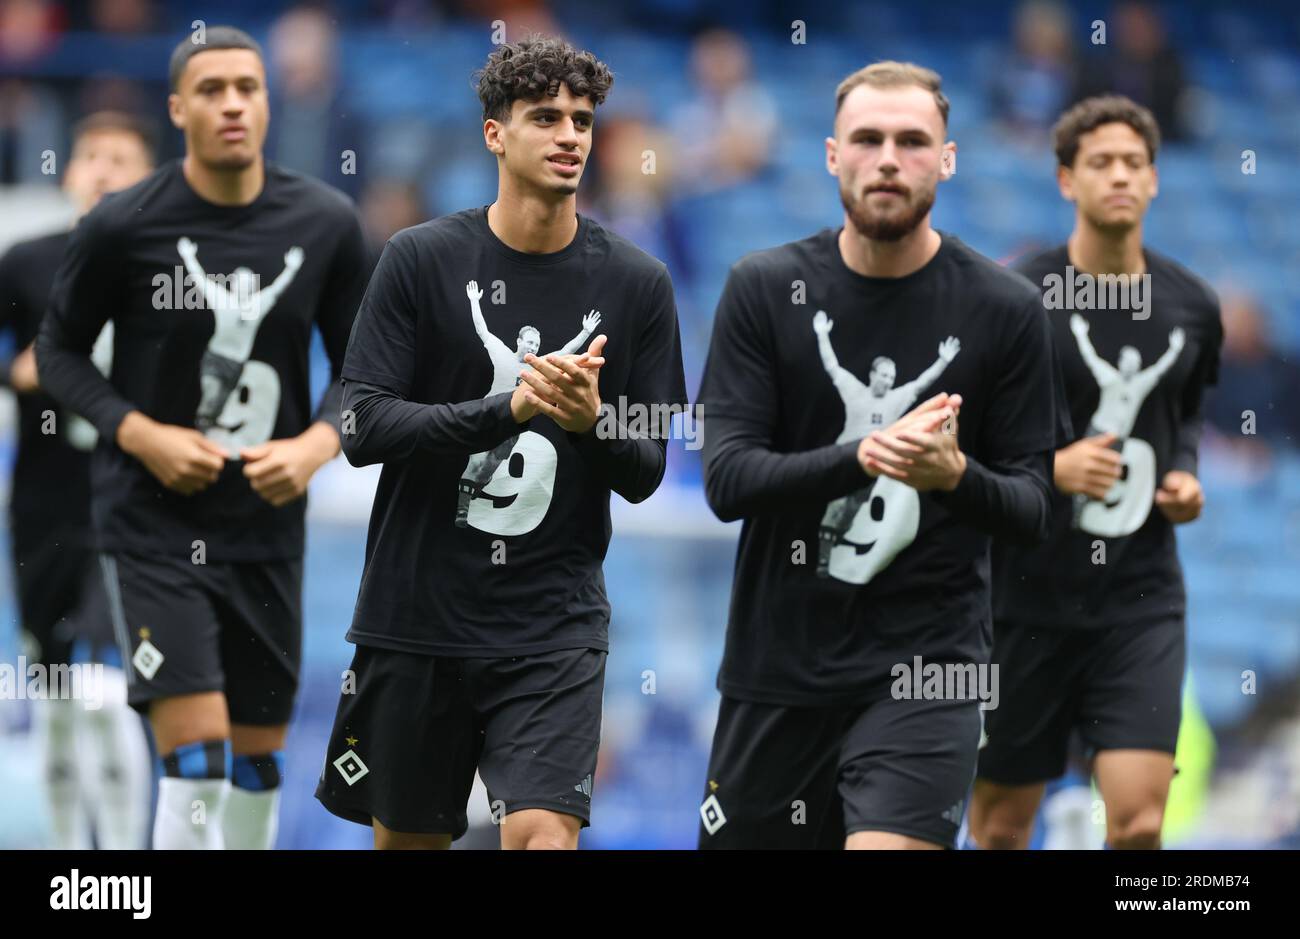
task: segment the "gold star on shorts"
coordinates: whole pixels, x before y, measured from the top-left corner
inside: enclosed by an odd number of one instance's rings
[[[355,747],[359,739],[350,736],[345,738],[346,743],[350,747]]]

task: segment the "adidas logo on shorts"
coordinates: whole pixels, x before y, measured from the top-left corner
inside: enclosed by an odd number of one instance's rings
[[[593,784],[592,774],[588,774],[582,781],[575,785],[574,789],[579,792],[590,798],[592,792]]]

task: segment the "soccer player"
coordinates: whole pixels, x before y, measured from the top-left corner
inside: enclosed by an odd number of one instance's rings
[[[999,543],[994,550],[995,646],[1002,684],[1000,708],[990,712],[970,814],[971,837],[982,848],[1026,848],[1046,782],[1063,775],[1071,731],[1077,731],[1092,756],[1092,770],[1106,806],[1107,843],[1114,848],[1158,848],[1179,728],[1185,657],[1185,591],[1173,527],[1198,518],[1204,497],[1196,475],[1202,391],[1216,380],[1222,334],[1218,301],[1211,288],[1181,265],[1143,245],[1143,219],[1157,191],[1158,128],[1151,112],[1123,97],[1088,98],[1064,113],[1053,130],[1061,196],[1075,204],[1075,227],[1066,242],[1018,262],[1015,267],[1043,290],[1074,428],[1087,429],[1055,454],[1052,532],[1048,544],[1029,551]],[[1143,285],[1128,292],[1094,287],[1106,283]],[[1064,283],[1093,288],[1062,290]]]
[[[946,139],[948,104],[937,73],[911,64],[881,61],[849,75],[837,88],[834,136],[826,140],[827,170],[838,179],[845,224],[793,243],[749,255],[734,265],[718,307],[701,390],[706,498],[722,520],[743,519],[724,654],[718,680],[722,698],[701,811],[701,848],[924,848],[953,846],[974,771],[981,728],[980,689],[933,688],[917,696],[897,678],[915,666],[951,666],[970,676],[988,662],[989,536],[1040,539],[1047,531],[1051,455],[1057,435],[1049,329],[1031,286],[929,223],[938,183],[950,177],[956,145]],[[852,514],[827,535],[828,506],[849,497]],[[919,375],[912,384],[893,389],[895,375]],[[904,414],[923,389],[939,392]],[[825,563],[807,553],[822,538]],[[834,361],[826,354],[833,325]]]
[[[337,374],[368,270],[357,212],[345,196],[324,184],[263,162],[268,115],[264,66],[257,44],[237,28],[214,26],[178,45],[170,62],[170,116],[185,137],[185,156],[103,202],[83,219],[72,237],[36,348],[42,383],[67,408],[84,416],[101,434],[93,465],[93,509],[114,625],[130,679],[129,701],[150,720],[163,766],[152,843],[159,848],[270,848],[274,842],[286,727],[292,711],[300,655],[305,493],[312,474],[339,452],[339,383],[333,381],[313,412],[309,398],[309,341],[315,325]],[[103,377],[89,357],[94,339],[109,318],[115,326],[112,377]]]
[[[344,363],[344,453],[354,465],[384,463],[371,518],[364,571],[349,638],[357,648],[342,694],[316,797],[335,815],[373,827],[375,848],[444,848],[467,831],[466,806],[477,767],[505,848],[575,848],[589,815],[598,748],[610,609],[601,566],[610,538],[609,492],[636,503],[653,494],[666,468],[665,427],[634,435],[610,414],[687,403],[672,282],[664,265],[576,211],[576,191],[591,151],[594,112],[607,96],[613,78],[603,62],[557,38],[540,36],[497,47],[478,76],[485,146],[497,159],[499,185],[496,201],[403,230],[387,243],[363,302]],[[535,354],[569,338],[580,322],[583,340],[598,324],[603,331],[578,355],[576,339],[558,353]],[[492,454],[492,477],[465,489],[487,454]],[[492,337],[516,336],[522,361]]]
[[[101,707],[87,707],[88,702],[51,699],[34,707],[44,746],[45,783],[56,848],[88,848],[93,840],[102,849],[143,848],[148,817],[150,776],[146,740],[139,716],[127,706],[122,660],[115,644],[94,544],[90,513],[90,454],[95,442],[94,430],[74,415],[63,413],[40,387],[32,348],[70,232],[63,231],[13,245],[0,261],[0,328],[13,329],[20,351],[5,370],[7,382],[18,395],[19,431],[11,488],[10,514],[13,558],[22,628],[32,649],[30,657],[49,669],[62,665],[102,665]],[[64,170],[63,187],[80,218],[106,194],[134,184],[150,172],[153,162],[152,133],[142,121],[126,113],[96,112],[73,127],[73,147]],[[111,352],[111,325],[99,346]]]

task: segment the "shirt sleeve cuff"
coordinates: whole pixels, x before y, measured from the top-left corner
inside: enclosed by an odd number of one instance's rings
[[[107,406],[104,414],[97,423],[96,428],[102,438],[116,445],[116,436],[118,428],[126,416],[138,408],[126,401],[120,401]]]
[[[969,455],[965,455],[966,467],[956,487],[952,491],[932,490],[930,494],[938,503],[955,515],[964,507],[969,505],[981,491],[987,476],[987,469],[978,461]]]
[[[486,399],[485,403],[486,409],[500,424],[503,429],[510,429],[520,433],[520,428],[527,428],[531,420],[520,423],[515,420],[511,407],[513,394],[509,392],[503,392]]]

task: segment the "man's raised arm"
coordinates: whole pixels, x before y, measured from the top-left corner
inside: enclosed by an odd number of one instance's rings
[[[593,310],[583,318],[583,329],[568,343],[554,354],[573,355],[579,352],[600,323],[601,315],[599,311]]]
[[[939,345],[937,360],[916,379],[900,387],[909,394],[909,403],[915,401],[929,386],[935,382],[960,351],[960,342],[957,338],[950,336]]]
[[[1099,386],[1109,384],[1118,377],[1118,370],[1100,357],[1091,342],[1089,335],[1089,325],[1083,317],[1076,313],[1070,317],[1070,328],[1076,339],[1082,358],[1092,373]]]

